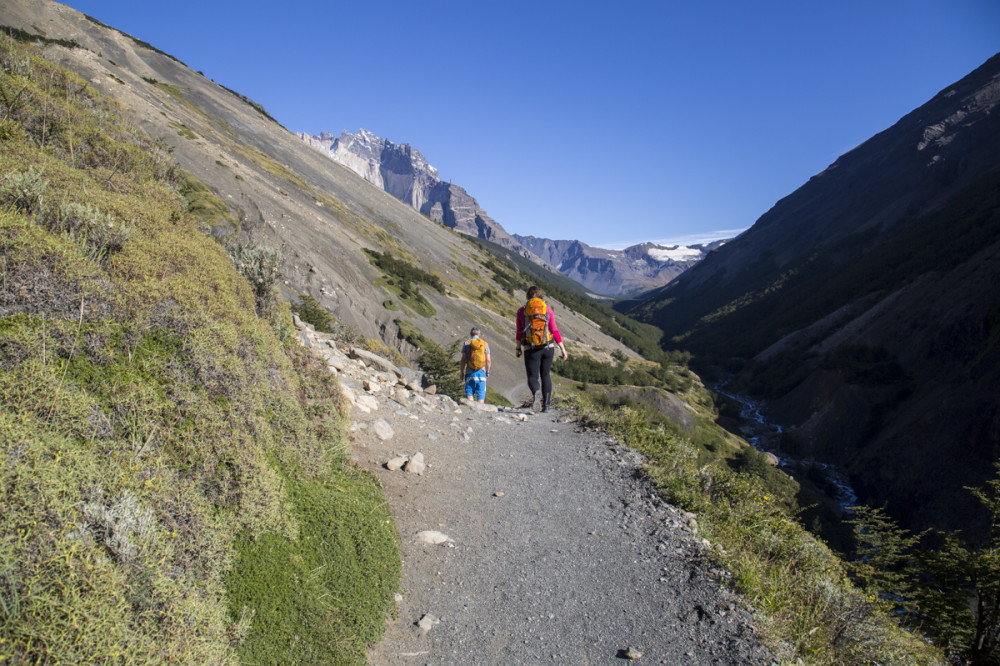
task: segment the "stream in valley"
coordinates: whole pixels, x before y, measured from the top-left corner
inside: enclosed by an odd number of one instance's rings
[[[724,383],[716,386],[712,389],[740,405],[739,413],[742,424],[741,434],[747,442],[760,451],[774,455],[783,469],[798,476],[816,476],[817,471],[823,482],[822,487],[833,489],[831,496],[843,509],[857,504],[858,498],[846,474],[831,464],[809,459],[794,458],[781,451],[779,446],[784,429],[781,425],[769,421],[763,410],[762,404],[748,397],[726,391]]]

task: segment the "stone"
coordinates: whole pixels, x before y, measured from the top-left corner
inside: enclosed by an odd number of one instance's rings
[[[363,361],[369,365],[377,366],[394,374],[399,372],[398,368],[391,362],[384,358],[366,350],[352,346],[349,353],[350,357],[354,359]]]
[[[425,633],[427,632],[436,625],[440,623],[440,620],[432,614],[424,614],[417,623],[417,626]]]
[[[634,648],[630,647],[623,651],[623,658],[630,660],[637,660],[641,658],[643,653]]]
[[[392,438],[395,434],[391,423],[388,419],[380,418],[372,422],[370,428],[381,441],[386,441]]]
[[[421,452],[416,453],[408,459],[404,466],[404,471],[411,474],[422,475],[426,469],[426,465],[424,461],[424,457]]]
[[[377,393],[381,391],[381,386],[378,382],[371,379],[364,379],[363,384],[364,390],[370,393]]]
[[[417,533],[416,538],[420,541],[432,545],[440,545],[452,541],[448,536],[439,531],[433,530],[425,530]]]
[[[363,394],[357,396],[354,402],[354,405],[366,413],[370,413],[372,411],[377,411],[379,406],[378,400],[372,395],[368,394]]]
[[[400,469],[407,463],[408,459],[406,456],[396,456],[385,463],[385,468],[391,471],[396,471]]]
[[[430,385],[424,389],[424,392],[428,394],[432,395],[436,394],[436,385]]]

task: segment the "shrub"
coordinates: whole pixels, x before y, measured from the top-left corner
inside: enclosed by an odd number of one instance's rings
[[[284,260],[283,253],[278,249],[267,247],[255,247],[244,241],[239,240],[228,244],[227,249],[234,265],[239,272],[250,284],[254,294],[257,314],[262,317],[267,314],[275,297],[273,292],[281,273]]]
[[[318,331],[328,333],[334,333],[334,328],[335,320],[332,315],[320,306],[316,300],[306,294],[299,294],[299,303],[293,306],[293,309],[303,321],[310,324]]]
[[[50,182],[45,180],[42,173],[36,170],[30,165],[27,171],[9,173],[0,184],[0,198],[27,214],[36,214],[42,211],[44,193]]]

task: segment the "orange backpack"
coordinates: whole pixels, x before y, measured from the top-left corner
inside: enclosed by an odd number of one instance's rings
[[[470,371],[476,371],[485,367],[486,359],[486,349],[487,345],[485,341],[480,338],[473,338],[468,341],[469,349],[469,353],[467,361],[467,366]]]
[[[522,336],[524,344],[531,348],[547,346],[552,339],[548,324],[548,310],[544,301],[539,298],[532,298],[524,305],[524,329]]]

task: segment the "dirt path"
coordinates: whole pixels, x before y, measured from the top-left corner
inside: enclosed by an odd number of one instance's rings
[[[357,415],[352,438],[356,458],[381,479],[400,534],[404,569],[397,619],[389,624],[384,641],[370,650],[371,664],[613,664],[640,654],[639,664],[770,664],[770,654],[758,644],[749,616],[718,583],[723,574],[704,559],[702,544],[676,509],[660,501],[637,474],[640,456],[599,433],[582,430],[559,410],[529,415],[520,409],[491,413],[441,402],[381,399],[378,412]],[[422,453],[429,468],[421,476],[383,466],[394,456]],[[422,542],[416,535],[425,530],[439,531],[450,539],[439,546]],[[375,435],[375,420],[388,419],[395,433],[385,442]]]

